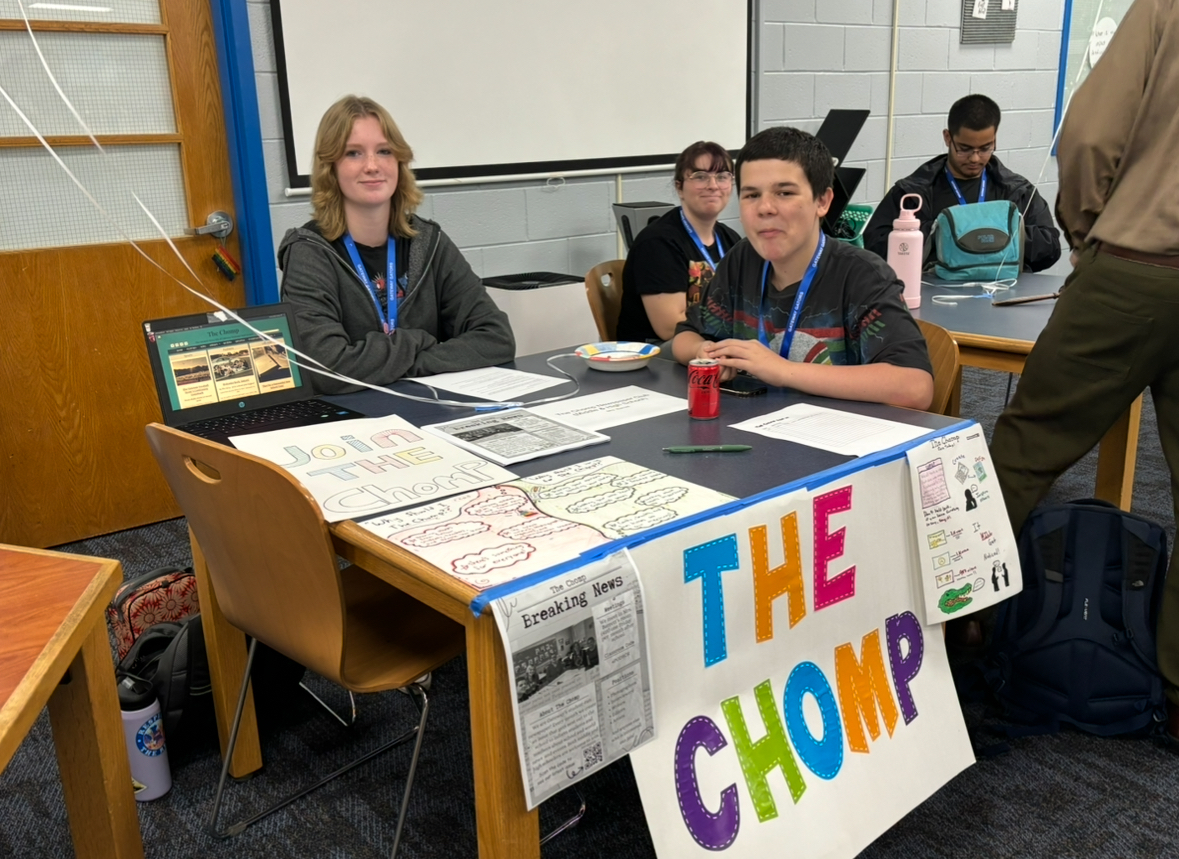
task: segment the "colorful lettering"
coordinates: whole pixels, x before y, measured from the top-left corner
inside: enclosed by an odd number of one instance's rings
[[[814,773],[824,779],[833,779],[841,769],[843,760],[843,733],[833,691],[825,676],[815,663],[807,661],[796,665],[788,679],[783,698],[783,710],[792,743],[803,763]],[[806,694],[813,694],[819,706],[823,728],[822,739],[816,739],[811,732],[803,714],[803,701]]]
[[[754,692],[758,707],[766,732],[762,738],[753,743],[746,724],[739,698],[735,697],[724,700],[721,705],[759,821],[763,823],[779,815],[766,775],[779,767],[785,776],[793,801],[796,805],[805,791],[806,786],[791,749],[773,697],[770,681],[766,680],[756,686]]]
[[[828,565],[844,553],[846,529],[842,528],[828,534],[828,520],[832,514],[851,510],[852,486],[847,486],[816,497],[813,502],[814,516],[814,603],[816,611],[855,596],[855,565],[828,579],[827,573]]]
[[[702,614],[704,653],[704,662],[707,667],[727,659],[727,645],[721,573],[738,569],[739,565],[736,534],[732,534],[689,549],[684,551],[684,579],[685,585],[697,579],[702,579]]]
[[[903,717],[906,724],[911,723],[918,715],[909,685],[919,672],[923,658],[923,636],[920,624],[912,612],[907,611],[888,618],[886,622],[887,645],[894,686],[899,700]],[[902,654],[901,641],[907,642],[907,653]]]
[[[707,850],[723,850],[732,844],[739,832],[740,816],[737,787],[734,783],[722,790],[719,810],[714,813],[706,807],[701,796],[695,766],[695,752],[703,747],[711,757],[728,745],[718,726],[709,718],[701,716],[691,719],[680,733],[675,750],[675,778],[678,802],[683,820],[694,840]]]
[[[853,752],[869,753],[869,747],[863,731],[865,724],[873,742],[880,737],[880,727],[877,715],[878,706],[889,736],[893,735],[898,716],[898,712],[887,679],[878,629],[862,637],[861,656],[858,660],[851,643],[840,644],[835,651],[835,670],[840,707],[849,747]]]
[[[780,523],[784,561],[780,566],[770,569],[769,564],[766,526],[757,526],[749,530],[753,570],[756,641],[761,642],[773,639],[773,602],[784,594],[788,594],[789,624],[792,629],[806,614],[805,597],[797,518],[797,513],[792,512],[781,518]]]

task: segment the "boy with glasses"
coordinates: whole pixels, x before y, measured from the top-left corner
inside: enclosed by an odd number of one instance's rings
[[[927,240],[934,221],[939,213],[950,206],[996,200],[1012,200],[1023,215],[1026,240],[1024,264],[1027,271],[1040,271],[1053,265],[1061,255],[1060,235],[1048,206],[1030,181],[1003,166],[994,154],[1001,115],[999,106],[990,98],[978,94],[962,97],[951,106],[943,139],[948,152],[925,163],[909,176],[897,182],[873,214],[864,232],[864,247],[882,257],[887,257],[888,236],[899,213],[901,198],[906,194],[919,194],[923,201],[917,216]]]

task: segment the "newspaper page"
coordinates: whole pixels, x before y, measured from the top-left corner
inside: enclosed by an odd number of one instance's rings
[[[455,444],[500,465],[508,465],[590,445],[608,442],[610,437],[591,430],[584,430],[532,412],[526,409],[511,409],[422,427]]]
[[[654,720],[646,625],[641,584],[628,552],[623,551],[490,603],[502,638],[516,692],[513,702],[518,747],[528,809],[536,808],[541,802],[654,738]]]

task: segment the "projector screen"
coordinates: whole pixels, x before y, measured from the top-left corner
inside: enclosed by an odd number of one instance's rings
[[[667,164],[688,144],[706,138],[736,151],[749,136],[751,0],[492,0],[334,0],[329,4],[305,0],[271,0],[290,185],[307,187],[317,124],[326,107],[347,93],[369,96],[387,108],[414,150],[414,174],[423,179],[505,175]]]

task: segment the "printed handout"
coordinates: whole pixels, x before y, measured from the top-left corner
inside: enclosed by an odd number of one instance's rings
[[[416,427],[396,415],[337,422],[231,437],[236,448],[267,459],[291,472],[316,499],[329,523],[405,507],[509,480],[516,475]]]
[[[621,388],[546,404],[528,407],[530,411],[552,419],[575,424],[583,429],[600,430],[652,417],[687,410],[687,398],[676,397],[635,386],[626,386]]]
[[[649,741],[654,737],[654,719],[642,585],[628,553],[624,551],[490,603],[509,659],[508,672],[515,685],[513,709],[527,805],[529,809]]]
[[[568,382],[569,379],[498,367],[485,368],[417,377],[408,380],[455,393],[492,401],[513,400],[523,395]]]
[[[509,409],[425,426],[424,429],[441,436],[456,445],[502,465],[508,465],[608,441],[609,437],[590,430],[586,430],[542,416],[526,409]]]
[[[457,496],[416,508],[366,520],[358,524],[481,590],[566,562],[599,545],[727,503],[732,497],[613,457],[604,457]]]
[[[911,471],[912,491],[926,622],[938,623],[983,609],[1022,591],[1022,582],[1017,547],[981,428],[975,423],[967,429],[938,437],[911,449],[907,454]]]
[[[930,429],[823,407],[801,403],[733,425],[734,428],[850,456],[862,456],[890,448],[928,434]]]

